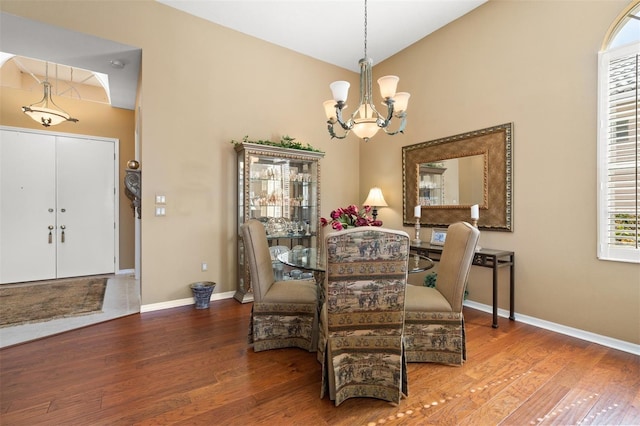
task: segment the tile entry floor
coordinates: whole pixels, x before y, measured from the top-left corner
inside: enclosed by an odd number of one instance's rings
[[[93,324],[140,312],[140,286],[133,273],[118,275],[114,275],[109,278],[106,289],[102,312],[65,318],[56,319],[42,322],[0,328],[0,348],[6,347]]]

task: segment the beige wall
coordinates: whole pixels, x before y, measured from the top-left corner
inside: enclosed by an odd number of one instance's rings
[[[516,254],[516,309],[518,313],[634,343],[640,343],[640,265],[602,261],[596,259],[596,121],[597,55],[609,26],[630,2],[626,1],[497,1],[493,0],[376,67],[376,76],[392,73],[399,75],[402,90],[411,91],[407,134],[390,141],[381,138],[361,147],[361,197],[372,184],[380,184],[392,209],[381,209],[380,217],[392,227],[402,227],[402,204],[401,147],[509,122],[514,122],[513,162],[514,166],[513,233],[481,232],[481,246],[513,250]],[[491,305],[491,273],[489,269],[473,268],[469,288],[469,299]],[[508,309],[508,277],[505,269],[500,277],[500,308]],[[429,238],[429,230],[424,230],[423,239]]]
[[[391,137],[380,135],[367,144],[354,140],[330,141],[323,123],[322,101],[329,98],[328,82],[346,78],[357,88],[357,75],[190,16],[148,0],[132,2],[104,1],[2,1],[1,10],[143,48],[141,100],[143,193],[142,247],[142,283],[143,305],[189,297],[188,283],[199,280],[218,281],[216,292],[233,291],[235,284],[235,159],[230,140],[244,137],[277,139],[285,133],[327,152],[322,164],[322,203],[325,216],[336,206],[363,202],[371,185],[381,186],[390,207],[379,210],[386,227],[402,227],[401,146],[508,122],[514,122],[514,233],[483,232],[481,245],[516,250],[516,308],[519,313],[639,344],[640,306],[639,266],[595,260],[595,119],[596,53],[609,25],[628,2],[492,1],[374,68],[376,76],[394,72],[401,77],[400,88],[412,93],[407,134]],[[473,269],[469,298],[490,305],[490,271]],[[167,217],[152,216],[155,193],[167,195]],[[508,308],[506,288],[501,286],[500,307]],[[200,261],[209,263],[208,272],[200,272]]]

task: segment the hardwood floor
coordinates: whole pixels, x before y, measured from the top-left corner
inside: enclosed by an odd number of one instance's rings
[[[442,425],[616,424],[621,425],[640,424],[640,357],[501,318],[499,329],[491,329],[491,315],[466,308],[468,360],[463,367],[455,367],[432,364],[408,364],[409,394],[398,406],[370,398],[349,399],[337,408],[328,398],[319,399],[321,367],[315,359],[315,355],[296,348],[254,353],[245,341],[251,304],[241,304],[233,300],[214,301],[208,310],[196,310],[191,306],[133,315],[0,350],[0,425],[131,425],[136,424],[269,425]]]

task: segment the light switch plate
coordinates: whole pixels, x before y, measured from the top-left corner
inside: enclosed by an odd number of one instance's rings
[[[155,210],[155,216],[165,216],[166,214],[166,212],[165,207],[156,207]]]
[[[155,203],[158,204],[166,204],[166,199],[165,195],[160,195],[156,194],[155,199]]]

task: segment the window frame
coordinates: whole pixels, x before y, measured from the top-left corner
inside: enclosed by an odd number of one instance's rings
[[[635,55],[640,59],[640,41],[599,52],[598,63],[598,137],[597,144],[598,148],[597,171],[598,192],[597,203],[598,208],[597,221],[598,228],[597,255],[600,260],[606,260],[623,262],[640,263],[640,242],[636,236],[636,247],[631,247],[609,244],[609,205],[608,182],[609,160],[608,152],[609,144],[609,65],[612,60]],[[636,205],[635,210],[637,216],[640,212],[640,194],[636,193]],[[638,132],[640,131],[637,113],[636,115],[636,144],[638,148]],[[636,149],[636,188],[638,179],[638,154]],[[636,107],[638,102],[638,92],[636,88]],[[636,61],[636,71],[638,67],[638,61]]]

